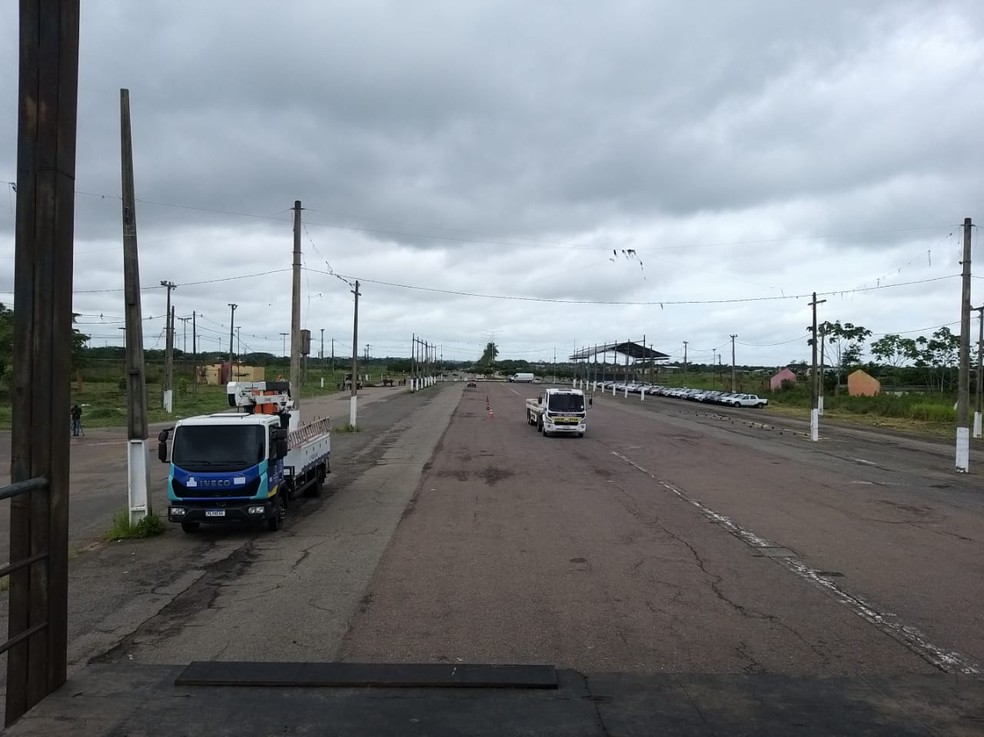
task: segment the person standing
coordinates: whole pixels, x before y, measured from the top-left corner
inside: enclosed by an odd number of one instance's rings
[[[73,436],[79,436],[82,432],[82,426],[81,422],[82,410],[80,406],[76,403],[71,408],[71,427]]]

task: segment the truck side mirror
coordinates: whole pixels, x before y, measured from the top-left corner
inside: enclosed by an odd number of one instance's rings
[[[159,444],[158,445],[158,458],[163,463],[167,463],[167,443],[169,435],[169,429],[160,430],[158,437]]]
[[[289,451],[288,443],[287,439],[277,439],[277,450],[278,458],[282,458],[286,457]]]

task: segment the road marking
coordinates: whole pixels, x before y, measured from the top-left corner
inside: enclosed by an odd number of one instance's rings
[[[796,557],[777,557],[769,556],[772,560],[831,596],[854,613],[903,645],[943,672],[957,671],[964,674],[973,675],[984,675],[984,666],[959,653],[942,648],[929,642],[919,630],[898,621],[896,615],[882,611],[861,597],[847,592]],[[699,510],[707,518],[723,527],[731,534],[749,546],[758,550],[783,547],[742,527],[728,517],[715,511],[672,484],[659,478],[654,474],[617,451],[612,451],[613,455],[648,476],[665,489]]]
[[[859,458],[850,458],[855,462],[860,464],[872,466],[878,465],[874,462]]]
[[[511,391],[518,396],[523,396],[517,390],[510,388],[510,392]]]

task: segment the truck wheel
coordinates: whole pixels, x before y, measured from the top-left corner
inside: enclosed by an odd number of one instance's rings
[[[320,497],[323,489],[324,475],[319,469],[315,481],[306,488],[304,494],[306,497],[313,498]]]
[[[195,522],[181,522],[182,529],[185,533],[192,534],[196,533],[199,529],[201,523]]]
[[[578,438],[583,438],[584,436],[584,432],[579,432],[577,435]]]
[[[268,530],[272,532],[278,531],[282,529],[286,511],[282,498],[278,496],[273,513],[267,520]]]

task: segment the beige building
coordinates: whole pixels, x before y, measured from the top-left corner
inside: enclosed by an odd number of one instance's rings
[[[850,374],[847,379],[848,389],[849,396],[874,396],[880,393],[880,381],[859,369]]]

